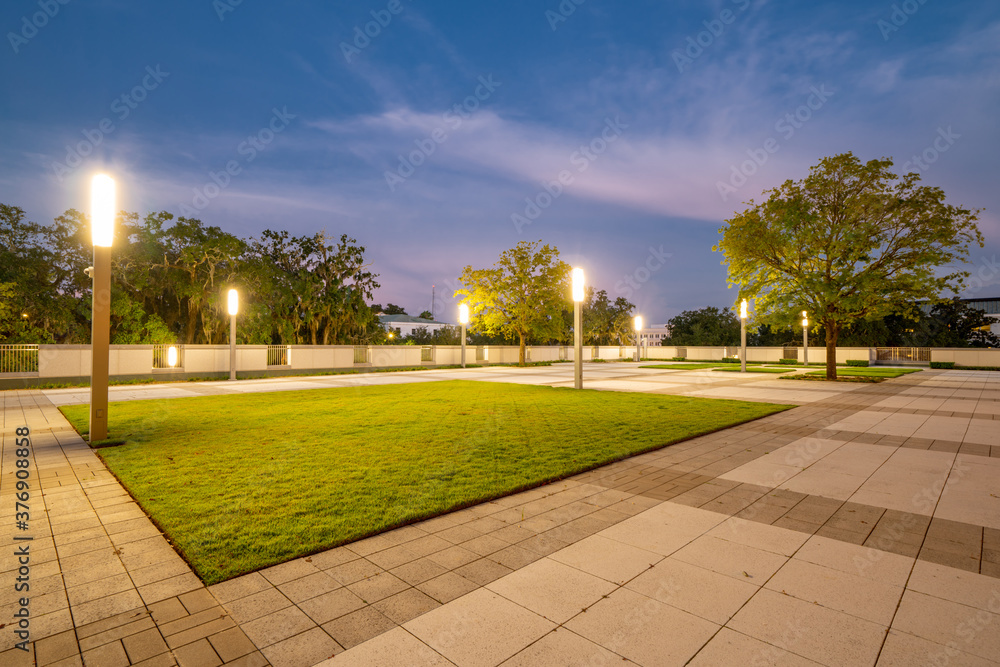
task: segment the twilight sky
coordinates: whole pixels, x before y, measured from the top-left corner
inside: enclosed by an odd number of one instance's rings
[[[686,309],[732,304],[719,254],[710,252],[723,219],[786,178],[800,179],[821,157],[850,150],[864,160],[891,155],[898,171],[919,171],[925,183],[943,187],[951,203],[984,209],[980,224],[988,245],[970,251],[974,281],[966,296],[1000,296],[1000,169],[1000,5],[993,0],[940,0],[801,2],[771,0],[654,1],[570,0],[366,0],[358,2],[211,0],[159,3],[124,0],[5,0],[0,12],[4,43],[0,48],[0,202],[23,207],[36,222],[48,222],[69,207],[86,210],[88,176],[101,169],[117,176],[124,210],[192,216],[246,238],[270,227],[305,234],[321,230],[358,238],[383,283],[375,301],[403,304],[413,314],[430,306],[431,284],[437,285],[439,319],[456,320],[451,293],[463,265],[486,266],[520,240],[541,240],[558,246],[565,261],[585,267],[589,283],[635,302],[647,321],[659,323]]]

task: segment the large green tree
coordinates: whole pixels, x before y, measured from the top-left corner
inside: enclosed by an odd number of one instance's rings
[[[570,266],[559,259],[558,249],[547,244],[539,247],[540,242],[520,241],[515,248],[504,251],[493,268],[477,269],[466,265],[460,278],[463,287],[455,292],[470,307],[471,327],[475,330],[517,338],[519,342],[519,365],[525,365],[525,347],[528,339],[547,340],[561,337],[563,324],[562,314],[570,299]]]
[[[740,322],[732,310],[707,307],[699,310],[684,311],[668,321],[669,336],[661,340],[661,345],[668,346],[725,346],[738,344],[740,337]]]
[[[802,181],[789,181],[764,193],[769,198],[759,205],[748,201],[749,208],[725,221],[720,242],[712,249],[723,253],[730,286],[739,286],[738,299],[754,300],[754,318],[759,322],[786,323],[795,319],[801,310],[809,311],[812,324],[826,331],[827,379],[836,379],[835,353],[840,330],[862,318],[877,318],[891,313],[912,314],[918,300],[935,300],[945,291],[960,291],[967,273],[947,268],[956,261],[965,261],[970,243],[984,244],[976,223],[978,211],[947,204],[941,188],[919,185],[920,176],[914,172],[899,177],[891,171],[892,160],[884,158],[863,163],[850,152],[822,159]]]

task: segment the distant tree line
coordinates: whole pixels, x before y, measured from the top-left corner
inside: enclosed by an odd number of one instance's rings
[[[839,345],[847,347],[1000,347],[1000,338],[987,329],[994,321],[982,312],[968,306],[956,297],[933,304],[928,311],[917,310],[915,315],[891,314],[883,317],[856,320],[839,331]],[[740,343],[740,322],[735,312],[727,308],[707,307],[699,310],[685,311],[668,321],[669,335],[660,342],[665,346],[732,346]],[[751,346],[802,346],[802,330],[800,325],[763,325],[747,327],[747,344]],[[825,331],[821,325],[809,327],[810,345],[822,346],[825,340]]]
[[[257,238],[243,239],[197,220],[159,212],[140,218],[136,213],[123,213],[117,218],[112,256],[111,342],[115,344],[153,343],[220,344],[228,340],[227,290],[235,287],[241,295],[237,340],[244,344],[345,344],[380,340],[386,334],[368,304],[379,285],[364,258],[365,249],[345,235],[333,240],[323,232],[302,236],[267,229]],[[92,299],[91,280],[84,272],[92,263],[91,231],[85,215],[71,208],[47,226],[28,221],[22,209],[0,203],[0,341],[36,343],[89,343]]]

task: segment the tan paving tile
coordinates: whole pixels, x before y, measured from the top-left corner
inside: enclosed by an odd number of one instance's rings
[[[346,586],[361,580],[381,573],[383,570],[372,563],[364,559],[358,559],[326,570],[326,572],[342,585]]]
[[[309,667],[343,652],[343,650],[322,628],[316,627],[277,643],[262,650],[264,655],[273,667]]]
[[[945,646],[896,630],[890,630],[887,636],[877,664],[880,667],[911,667],[918,660],[927,665],[947,665],[951,667],[988,667],[996,664],[996,662],[961,651],[958,642]]]
[[[413,587],[386,598],[372,605],[375,609],[394,622],[401,625],[418,616],[440,606],[438,602]]]
[[[249,639],[259,648],[267,647],[289,638],[316,626],[315,622],[308,617],[302,610],[294,606],[273,613],[240,626]]]
[[[497,665],[543,636],[555,626],[541,617],[485,589],[479,589],[447,605],[429,612],[405,624],[404,628],[432,648],[457,664],[473,667]]]
[[[725,624],[748,599],[757,592],[759,585],[738,579],[668,557],[626,584],[626,588],[675,607],[720,625]]]
[[[487,585],[488,589],[557,624],[563,623],[614,590],[617,586],[605,580],[554,560],[545,558],[512,573]]]
[[[209,591],[221,604],[262,591],[273,587],[260,573],[256,572],[236,578],[209,587]]]
[[[959,650],[983,658],[993,660],[1000,654],[1000,634],[994,630],[1000,626],[1000,614],[934,597],[908,589],[904,594],[893,622],[892,628],[944,646],[956,644]]]
[[[640,664],[684,664],[719,630],[718,625],[627,589],[619,589],[593,606],[584,614],[580,614],[566,623],[566,628],[601,646]]]
[[[288,607],[292,605],[291,601],[278,590],[273,588],[264,590],[246,597],[234,600],[223,605],[235,622],[239,624],[246,623]]]
[[[114,641],[82,653],[83,664],[87,667],[127,667],[130,663],[127,656],[121,641]],[[7,663],[0,660],[3,664]]]
[[[552,554],[551,559],[620,585],[633,578],[662,559],[661,555],[635,547],[598,535],[594,535]]]
[[[462,596],[478,588],[477,584],[453,572],[448,572],[437,577],[433,578],[415,586],[419,590],[423,592],[433,599],[443,604]]]
[[[688,664],[689,667],[717,667],[721,665],[766,665],[776,667],[817,667],[822,664],[807,659],[785,650],[778,646],[761,641],[723,627]]]
[[[856,575],[810,563],[802,560],[793,559],[788,562],[765,584],[765,588],[796,597],[802,600],[856,616],[887,627],[891,622],[903,592],[903,586],[894,586],[866,579]]]
[[[534,667],[540,665],[552,667],[573,667],[579,665],[620,665],[627,667],[634,663],[566,629],[557,628],[506,661],[502,663],[502,667]]]
[[[169,650],[160,633],[157,629],[150,629],[139,633],[123,638],[122,643],[131,662],[138,663],[167,652]]]
[[[406,665],[410,667],[453,667],[452,663],[426,645],[402,628],[394,628],[339,655],[332,659],[319,663],[318,667],[382,667],[390,665]]]
[[[224,663],[228,663],[253,652],[257,649],[253,644],[239,628],[232,628],[209,636],[208,639],[215,651],[223,661]]]
[[[47,638],[34,641],[35,659],[39,666],[49,665],[79,653],[79,648],[74,631],[70,630]]]
[[[173,655],[176,660],[179,667],[217,667],[224,663],[216,653],[207,639],[202,639],[185,646],[177,648],[173,650]]]
[[[299,607],[316,623],[321,625],[334,619],[352,612],[365,606],[365,602],[345,587],[299,603]]]
[[[885,636],[885,627],[856,617],[762,588],[729,622],[728,628],[824,664],[850,665],[871,664],[875,662]]]
[[[372,607],[368,606],[322,625],[322,629],[336,640],[338,644],[348,649],[391,629],[397,627],[395,623]]]

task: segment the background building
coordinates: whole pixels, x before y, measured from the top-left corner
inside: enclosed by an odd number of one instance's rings
[[[415,329],[422,327],[426,328],[428,333],[433,333],[443,328],[456,325],[408,315],[378,315],[381,325],[388,330],[397,328],[400,332],[400,336],[404,337],[412,335]]]

